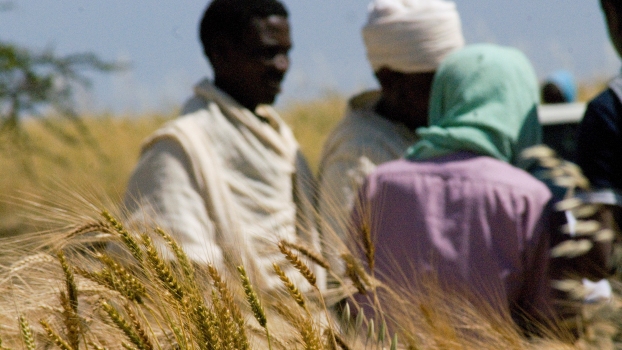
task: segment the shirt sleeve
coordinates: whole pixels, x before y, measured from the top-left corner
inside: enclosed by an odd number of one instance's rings
[[[129,214],[128,222],[140,225],[158,225],[174,236],[192,260],[203,262],[208,261],[219,265],[222,258],[222,253],[215,240],[215,228],[208,216],[207,210],[191,170],[191,165],[180,144],[170,139],[164,139],[157,142],[144,152],[128,183],[125,198],[125,204]]]
[[[577,143],[578,156],[577,161],[594,188],[617,188],[619,174],[616,170],[622,156],[622,149],[620,145],[622,138],[620,127],[617,122],[614,97],[608,90],[607,95],[602,95],[589,104],[579,128]]]

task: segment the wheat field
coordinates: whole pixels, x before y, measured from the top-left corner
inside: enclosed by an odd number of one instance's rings
[[[0,235],[12,235],[33,229],[27,220],[22,217],[22,209],[14,199],[30,195],[55,197],[54,191],[59,188],[86,188],[113,199],[121,198],[130,174],[138,159],[142,141],[165,122],[176,117],[176,111],[167,114],[125,115],[118,116],[106,115],[86,116],[84,120],[97,144],[98,150],[83,143],[67,144],[54,137],[36,121],[27,121],[25,128],[30,136],[30,146],[36,150],[29,151],[13,146],[6,141],[0,151],[0,189]],[[345,107],[345,99],[337,95],[328,95],[325,99],[307,102],[293,103],[282,110],[282,116],[292,128],[313,170],[317,167],[322,145],[329,132],[342,115]],[[55,124],[74,137],[79,137],[78,131],[64,120],[52,120]]]
[[[409,290],[406,286],[383,283],[373,278],[373,246],[364,245],[365,258],[361,261],[345,247],[339,252],[347,271],[342,275],[312,248],[294,242],[280,241],[277,246],[285,258],[281,265],[273,264],[274,272],[283,284],[275,289],[258,289],[242,265],[218,267],[191,262],[171,236],[156,226],[126,226],[116,219],[122,215],[113,203],[101,202],[74,189],[74,193],[58,193],[36,209],[41,223],[48,223],[47,230],[0,239],[0,348],[83,350],[122,349],[128,350],[185,349],[376,349],[617,349],[622,312],[617,298],[610,303],[592,305],[585,316],[586,332],[575,342],[571,342],[562,324],[542,329],[541,336],[526,338],[509,317],[473,304],[461,295],[442,289],[432,280],[421,280],[418,291]],[[368,295],[374,307],[372,316],[358,310],[356,300],[334,308],[335,301],[348,297],[357,292]],[[315,275],[320,267],[339,281],[339,287],[324,292],[318,288]],[[577,213],[586,209],[568,202]],[[304,277],[294,283],[292,271]],[[119,248],[115,251],[103,248],[109,243]],[[570,185],[565,174],[561,174],[569,186],[577,186],[581,179]],[[544,156],[543,163],[554,164],[549,156]],[[289,275],[285,273],[286,264],[291,266]],[[613,283],[619,293],[621,285]]]
[[[299,288],[283,270],[284,266],[274,265],[274,272],[284,284],[276,291],[257,290],[242,266],[230,266],[224,270],[190,263],[171,237],[156,227],[145,230],[122,225],[116,218],[123,216],[118,207],[127,180],[138,158],[141,141],[162,124],[175,117],[175,113],[135,116],[88,115],[85,120],[98,147],[94,149],[82,143],[67,144],[55,139],[32,120],[25,125],[35,152],[5,145],[1,150],[0,194],[0,349],[139,349],[436,349],[622,349],[622,304],[617,296],[622,292],[618,277],[612,281],[616,296],[611,303],[592,305],[583,312],[584,331],[573,344],[562,324],[555,332],[546,331],[543,338],[525,338],[510,320],[473,307],[458,296],[439,293],[434,284],[428,284],[427,293],[414,294],[397,286],[383,285],[374,279],[369,262],[359,261],[350,250],[339,252],[348,272],[345,276],[333,276],[341,281],[339,288],[327,296],[314,286],[315,261],[331,275],[332,267],[308,247],[297,246],[291,242],[281,242],[279,247],[286,259],[306,280],[311,288]],[[338,95],[330,95],[320,100],[292,104],[279,111],[293,130],[312,168],[316,171],[323,142],[344,112],[346,99]],[[391,292],[392,302],[372,317],[343,304],[335,309],[332,302],[362,290],[374,296],[378,287]],[[100,248],[111,241],[123,248],[125,255],[113,256]],[[80,136],[68,123],[51,120],[71,135]],[[154,246],[153,238],[166,242],[163,248]],[[163,259],[162,249],[167,251],[172,260]]]

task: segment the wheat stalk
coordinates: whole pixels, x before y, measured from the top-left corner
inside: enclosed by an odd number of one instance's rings
[[[191,282],[194,286],[194,280],[195,272],[191,262],[188,258],[186,254],[178,243],[167,233],[163,230],[158,227],[154,231],[161,237],[162,237],[169,246],[173,252],[181,266],[184,273],[189,282]]]
[[[377,338],[377,341],[380,345],[381,343],[381,348],[384,348],[384,344],[386,336],[387,330],[387,328],[386,321],[383,319]]]
[[[374,320],[372,319],[370,319],[368,323],[366,339],[366,347],[369,340],[374,338],[375,334]]]
[[[142,303],[142,298],[146,293],[146,287],[132,274],[125,268],[112,259],[108,254],[98,254],[97,258],[110,269],[111,277],[116,277],[114,280],[116,284],[120,283],[124,292],[123,294],[131,300],[134,300],[139,303]]]
[[[216,293],[216,291],[212,290],[212,305],[215,313],[218,318],[220,326],[220,338],[222,341],[222,346],[226,349],[230,348],[234,348],[236,344],[235,337],[237,332],[236,325],[233,320],[230,310],[222,303],[220,299]]]
[[[288,350],[292,348],[290,342],[284,340],[277,337],[278,336],[271,335],[270,340],[277,348]],[[248,331],[253,334],[255,334],[259,336],[263,336],[265,333],[265,329],[261,328],[259,328],[249,323],[248,327]]]
[[[391,344],[390,350],[397,350],[398,348],[398,338],[397,333],[394,333],[394,335],[392,339]]]
[[[364,223],[361,228],[363,243],[368,265],[372,275],[374,270],[375,264],[375,247],[372,240],[371,235],[371,231],[368,225]]]
[[[334,334],[332,324],[331,317],[328,312],[323,296],[318,287],[316,277],[308,266],[282,242],[279,242],[278,246],[280,250],[284,255],[289,262],[297,269],[314,288],[318,295],[321,302],[322,307],[326,314],[329,325],[330,333]],[[333,346],[337,347],[336,346],[334,335],[332,339]]]
[[[265,328],[267,324],[267,320],[265,312],[253,287],[243,266],[239,265],[237,269],[239,273],[247,300],[256,319],[261,326]]]
[[[22,338],[22,339],[27,350],[35,350],[36,346],[33,334],[32,335],[32,330],[29,324],[25,318],[21,315],[20,315],[18,319],[19,321],[20,331]]]
[[[149,350],[143,342],[141,338],[135,331],[132,326],[118,311],[118,310],[108,303],[104,301],[101,305],[103,309],[108,315],[113,322],[126,336],[139,350]]]
[[[132,310],[129,304],[125,304],[124,309],[129,319],[142,343],[147,350],[153,350],[153,345],[146,332],[144,327],[136,315]]]
[[[73,349],[77,349],[79,346],[79,338],[81,333],[80,320],[77,312],[73,309],[71,300],[64,292],[60,292],[60,301],[62,309],[63,322],[65,326],[66,330],[66,337],[68,340],[68,342]]]
[[[241,312],[238,306],[235,302],[232,294],[225,281],[223,280],[218,271],[211,263],[207,267],[208,272],[214,283],[214,285],[218,291],[221,299],[230,311],[233,319],[237,325],[238,329],[237,346],[238,349],[248,349],[250,346],[245,331],[245,322]]]
[[[72,269],[68,264],[65,257],[64,253],[60,250],[57,254],[58,259],[63,270],[65,277],[66,286],[68,297],[69,302],[74,313],[77,313],[78,307],[78,298],[77,294],[78,294]]]
[[[103,222],[99,221],[88,223],[77,227],[68,233],[68,236],[71,237],[87,233],[94,232],[102,232],[111,234],[115,233],[111,229],[109,225]]]
[[[70,345],[74,349],[78,349],[79,345],[80,329],[80,323],[78,313],[78,291],[73,272],[67,261],[63,252],[59,251],[57,255],[59,261],[65,276],[65,285],[66,283],[67,295],[63,292],[60,293],[60,299],[63,310],[62,314],[64,323],[67,331],[66,336]]]
[[[7,348],[2,345],[2,340],[0,337],[0,350],[12,350],[9,348]],[[32,350],[29,348],[27,348],[27,350]]]
[[[277,245],[286,258],[302,275],[312,286],[317,287],[317,280],[315,275],[307,265],[282,242]]]
[[[304,348],[310,350],[319,350],[324,349],[320,336],[315,329],[312,320],[309,318],[304,318],[303,316],[301,323],[302,323],[299,329],[300,334],[304,344]]]
[[[76,349],[72,349],[70,345],[55,332],[48,323],[44,320],[40,320],[40,323],[46,332],[48,338],[63,350],[78,350]]]
[[[219,326],[215,316],[211,311],[207,309],[204,303],[195,301],[195,308],[189,307],[193,312],[193,321],[196,327],[199,332],[199,336],[203,343],[207,345],[209,349],[218,349],[219,345],[221,342],[218,332]],[[176,329],[177,338],[183,339],[180,330]]]
[[[295,300],[297,304],[301,307],[309,314],[304,298],[299,290],[296,286],[285,274],[279,266],[275,263],[273,263],[273,267],[275,271],[286,288],[291,297]]]
[[[265,330],[268,343],[270,349],[272,349],[269,331],[267,325],[267,320],[265,312],[253,287],[243,266],[241,265],[236,267],[239,273],[247,300],[255,317],[258,322]]]
[[[151,239],[147,234],[143,234],[142,239],[145,246],[145,251],[147,256],[147,260],[158,278],[164,285],[167,290],[180,302],[183,298],[185,293],[177,279],[173,274],[170,269],[160,256],[155,248]]]
[[[142,296],[145,293],[143,285],[139,283],[135,286],[129,285],[123,280],[119,278],[109,269],[104,269],[98,272],[90,272],[76,266],[74,269],[76,273],[87,279],[88,279],[102,286],[108,290],[115,291],[122,295],[129,300],[133,300],[142,304]]]
[[[184,350],[188,350],[188,345],[190,341],[184,332],[179,328],[178,324],[173,323],[169,323],[168,327],[169,326],[175,337],[176,341],[176,343],[171,342],[172,345],[174,349]],[[199,336],[199,341],[201,341],[200,334]],[[206,344],[210,344],[205,342],[204,342]]]
[[[318,253],[310,248],[303,245],[290,242],[284,240],[280,240],[284,245],[288,247],[296,250],[305,256],[318,265],[322,267],[327,270],[330,270],[330,266],[327,260]]]
[[[121,343],[121,344],[124,349],[129,350],[138,350],[137,348],[131,345],[124,342]]]
[[[371,286],[372,284],[363,268],[357,260],[351,254],[347,253],[343,253],[341,256],[343,260],[346,264],[346,274],[350,279],[360,294],[367,295],[367,291],[364,282],[367,286]]]
[[[88,342],[88,346],[89,345],[92,347],[96,350],[107,350],[106,348],[99,345],[93,342]]]
[[[123,226],[120,222],[107,211],[103,210],[101,214],[122,238],[122,240],[130,252],[139,263],[142,263],[143,259],[143,254],[137,242],[134,238]]]
[[[37,253],[22,259],[12,264],[10,267],[8,275],[13,275],[22,270],[30,267],[33,265],[41,263],[47,263],[51,262],[56,261],[50,254],[44,253]]]

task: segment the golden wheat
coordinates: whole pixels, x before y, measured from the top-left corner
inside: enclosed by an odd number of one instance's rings
[[[315,275],[307,265],[300,259],[298,255],[294,254],[283,242],[279,242],[278,246],[280,250],[284,255],[289,262],[299,271],[312,286],[317,287],[317,279]]]
[[[76,349],[72,349],[70,345],[57,333],[53,330],[51,326],[44,320],[40,320],[40,323],[46,332],[46,333],[50,340],[51,340],[58,346],[63,350],[74,350]]]
[[[383,286],[393,290],[395,305],[386,305],[382,317],[367,319],[362,308],[353,319],[347,303],[338,323],[321,298],[315,298],[302,292],[273,294],[253,288],[248,276],[232,288],[227,286],[225,276],[212,266],[203,268],[191,264],[169,234],[157,228],[137,233],[123,226],[110,210],[91,216],[87,213],[106,206],[94,205],[89,209],[62,210],[38,208],[50,220],[46,223],[62,222],[62,235],[50,231],[33,236],[38,242],[31,244],[21,238],[0,242],[0,307],[7,315],[0,315],[0,338],[11,348],[45,348],[56,346],[64,350],[95,349],[231,349],[264,348],[271,346],[284,349],[303,348],[379,349],[384,348],[417,349],[509,349],[600,348],[619,340],[621,313],[617,297],[610,305],[600,305],[588,318],[597,324],[575,345],[546,340],[522,338],[510,320],[491,320],[491,315],[451,296],[436,295],[432,287],[423,295],[413,295],[412,291],[396,286]],[[85,249],[77,237],[89,233],[102,233],[112,236],[105,239],[119,243],[123,250],[136,259],[131,261],[106,253]],[[319,265],[329,269],[312,249],[283,242],[289,248],[290,261],[311,284],[318,287],[312,271],[291,249]],[[116,166],[104,172],[115,178],[116,186],[97,179],[104,186],[120,193],[136,158],[125,154],[112,158],[127,161],[127,166]],[[364,289],[374,283],[351,252],[347,252],[352,279],[358,279]],[[143,232],[155,232],[172,252],[174,261],[166,260],[149,239],[137,240]],[[594,209],[568,199],[563,210],[572,210],[579,219],[588,219]],[[344,102],[341,98],[335,106],[314,107],[313,111],[325,110],[332,126],[342,112]],[[27,318],[41,321],[41,328],[31,329],[32,343],[23,342],[22,324]],[[301,126],[294,121],[294,130],[300,137],[304,151],[319,149],[317,137],[308,143]],[[253,303],[264,313],[257,320],[262,327],[270,321],[271,340],[266,343],[267,329],[258,329],[250,322],[245,322],[249,315],[257,317]],[[587,239],[611,239],[612,231],[585,229]],[[372,237],[366,237],[366,260],[373,272],[374,263]],[[65,266],[59,266],[53,255],[59,246],[66,247]],[[116,310],[118,324],[113,321],[104,305],[123,305]],[[563,178],[560,185],[583,186],[581,181]],[[9,187],[19,176],[12,175],[4,184]],[[208,275],[213,283],[202,283],[201,274]],[[328,127],[312,131],[325,137]],[[301,296],[309,313],[298,306]],[[562,177],[573,169],[550,174]],[[252,291],[255,295],[250,301],[244,290]],[[317,317],[317,310],[323,310],[329,316]],[[131,152],[137,154],[140,136]],[[116,135],[117,131],[107,130],[105,136]],[[560,288],[572,290],[573,286],[559,284]],[[249,308],[236,300],[249,300]],[[549,160],[547,165],[558,166],[559,162]],[[291,108],[288,121],[296,118]],[[58,293],[58,285],[64,285],[65,291]],[[125,134],[119,133],[115,141],[121,140]],[[23,311],[23,316],[18,317],[13,314]],[[132,334],[129,338],[122,328]],[[69,285],[76,286],[71,293]],[[76,343],[76,333],[81,341]],[[161,266],[166,272],[158,272]]]
[[[279,266],[275,263],[272,264],[276,273],[291,296],[296,302],[299,305],[308,313],[309,312],[307,308],[305,300],[302,294],[292,281],[288,278]]]
[[[302,254],[321,267],[327,270],[330,270],[330,266],[327,260],[323,257],[322,257],[320,253],[316,252],[312,249],[304,245],[285,241],[281,241],[285,246],[296,250]]]

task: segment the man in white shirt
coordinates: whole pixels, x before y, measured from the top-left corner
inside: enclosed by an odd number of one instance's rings
[[[272,271],[272,263],[283,258],[276,243],[281,239],[318,247],[317,237],[310,214],[309,199],[312,186],[312,176],[290,129],[270,106],[280,91],[281,82],[289,67],[288,53],[291,48],[290,29],[286,8],[278,0],[214,0],[207,8],[200,26],[200,36],[206,56],[213,67],[214,81],[204,80],[194,87],[194,95],[185,105],[181,116],[154,133],[144,144],[140,160],[129,182],[125,202],[130,213],[129,222],[141,224],[156,224],[168,231],[177,239],[191,259],[200,263],[211,263],[221,269],[244,263],[257,288],[271,288],[280,282]]]

